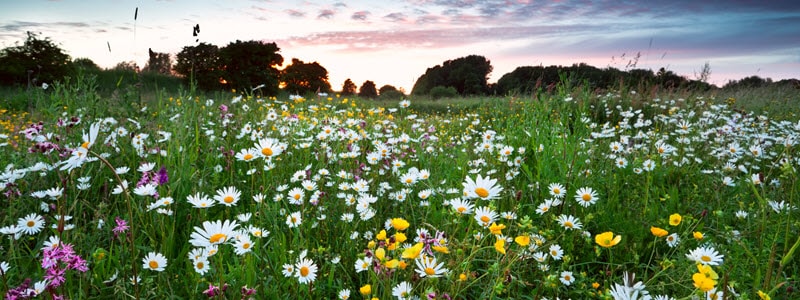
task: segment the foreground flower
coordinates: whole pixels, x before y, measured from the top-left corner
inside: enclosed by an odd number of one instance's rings
[[[597,195],[595,191],[590,187],[585,187],[577,190],[575,197],[575,199],[581,206],[586,207],[590,206],[595,203],[596,203],[597,199]]]
[[[392,290],[392,295],[398,298],[399,299],[403,299],[403,300],[412,298],[411,297],[411,295],[412,287],[410,283],[406,281],[404,281],[396,285]]]
[[[209,221],[205,221],[202,228],[195,226],[193,232],[190,237],[190,243],[196,247],[205,248],[210,246],[222,244],[226,242],[236,235],[235,229],[240,225],[234,221],[227,220],[223,221],[218,220],[213,222]]]
[[[498,197],[499,193],[503,191],[502,187],[496,185],[498,179],[492,179],[488,177],[484,178],[479,174],[474,181],[470,178],[468,176],[463,184],[462,184],[464,188],[463,192],[465,197],[470,198],[478,198],[484,200],[490,200]]]
[[[17,226],[23,234],[31,235],[36,234],[42,230],[44,226],[44,221],[43,217],[34,213],[32,213],[23,218],[19,218],[18,221]]]
[[[651,227],[651,229],[650,230],[653,235],[657,237],[663,237],[669,234],[669,232],[661,228],[657,227]]]
[[[705,265],[711,265],[713,266],[721,264],[724,256],[719,254],[713,247],[698,247],[686,255],[687,258],[697,263]]]
[[[596,243],[602,247],[607,248],[613,247],[614,246],[618,244],[621,240],[621,236],[619,235],[614,236],[613,232],[608,231],[610,232],[606,232],[596,235],[595,239]]]
[[[302,258],[296,265],[296,272],[295,276],[299,279],[298,280],[301,284],[305,284],[312,283],[316,278],[317,267],[315,263],[310,259]]]
[[[677,214],[674,214],[670,215],[669,220],[669,224],[672,226],[677,226],[681,223],[682,219],[682,217],[681,215],[676,213]]]
[[[443,267],[444,262],[437,262],[434,256],[429,256],[423,255],[415,260],[416,269],[415,270],[417,274],[421,277],[441,277],[445,273],[449,271],[448,269]]]
[[[706,265],[699,264],[697,265],[698,273],[694,273],[692,277],[694,286],[704,292],[707,292],[713,289],[716,284],[718,279],[718,275],[710,266]]]
[[[616,284],[616,282],[610,291],[610,295],[615,299],[651,299],[649,292],[645,290],[646,286],[640,281],[633,283],[633,281],[635,278],[635,274],[630,274],[624,271],[623,276],[623,285]]]
[[[408,228],[410,224],[409,223],[409,222],[402,218],[395,218],[391,219],[391,225],[395,230],[402,231]]]
[[[502,254],[506,254],[505,245],[505,239],[500,237],[497,237],[495,244],[494,242],[494,247],[496,251]]]
[[[167,260],[165,256],[160,253],[150,252],[143,260],[143,269],[149,269],[155,271],[162,272],[167,265]]]
[[[241,196],[241,192],[234,187],[226,187],[222,189],[216,191],[216,195],[214,198],[217,202],[221,204],[229,207],[235,205],[239,200]]]
[[[569,286],[570,284],[574,282],[575,279],[572,272],[568,271],[563,271],[560,275],[560,276],[559,280],[565,285]]]

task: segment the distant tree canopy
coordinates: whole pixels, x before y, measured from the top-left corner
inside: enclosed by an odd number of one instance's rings
[[[384,85],[379,89],[378,90],[379,96],[381,99],[388,100],[399,100],[405,96],[404,93],[399,90],[395,87],[387,84],[388,85]]]
[[[548,89],[565,80],[574,85],[587,84],[591,88],[609,88],[623,86],[655,85],[665,88],[684,88],[707,89],[711,88],[710,84],[697,80],[690,80],[664,68],[655,73],[651,70],[639,69],[624,71],[613,68],[600,69],[586,64],[582,63],[569,66],[522,66],[502,76],[497,82],[496,89],[498,94],[517,93],[531,93],[543,89]]]
[[[357,87],[353,81],[349,78],[347,78],[344,82],[342,88],[341,94],[345,96],[353,95],[356,94]]]
[[[292,63],[281,72],[281,80],[285,85],[284,90],[302,95],[311,92],[323,92],[327,93],[331,92],[331,86],[328,80],[328,71],[317,62],[309,63],[305,63],[299,59],[293,58]]]
[[[480,95],[489,93],[488,77],[492,70],[491,62],[484,57],[477,55],[471,55],[453,60],[447,60],[442,65],[438,65],[427,69],[425,73],[416,81],[412,90],[412,94],[429,94],[431,89],[437,86],[452,87],[461,95]]]
[[[206,43],[201,43],[196,46],[185,46],[176,56],[176,63],[174,69],[175,72],[182,75],[188,80],[194,80],[199,88],[206,90],[217,90],[223,87],[221,81],[223,78],[224,71],[220,63],[218,46]]]
[[[221,65],[225,72],[223,75],[225,87],[230,89],[247,90],[263,84],[262,92],[268,95],[276,95],[279,90],[279,81],[280,71],[276,68],[283,63],[283,57],[278,53],[280,49],[275,43],[266,43],[262,41],[248,41],[244,42],[237,40],[220,49],[219,55]]]
[[[365,98],[373,99],[377,98],[378,95],[375,83],[372,81],[368,80],[363,83],[359,89],[358,97]]]
[[[60,48],[48,38],[39,38],[37,34],[31,32],[27,32],[27,37],[23,44],[6,48],[0,51],[0,83],[8,85],[15,84],[26,84],[39,85],[42,83],[51,83],[57,80],[62,80],[64,76],[69,75],[72,70],[70,57]]]
[[[72,61],[72,64],[76,70],[86,71],[91,72],[99,72],[101,69],[95,62],[88,58],[77,58]]]
[[[153,49],[148,49],[149,57],[148,61],[143,70],[143,71],[164,74],[168,75],[172,73],[172,59],[169,53],[165,53],[155,52],[151,50]]]

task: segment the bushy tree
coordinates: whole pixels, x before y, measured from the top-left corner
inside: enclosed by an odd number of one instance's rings
[[[378,95],[375,83],[372,81],[368,80],[363,83],[359,89],[359,93],[358,96],[362,98],[366,98],[373,99],[377,98]]]
[[[404,97],[405,95],[399,90],[395,87],[389,84],[383,86],[378,90],[380,98],[386,100],[398,100]]]
[[[301,94],[305,94],[311,92],[331,92],[331,86],[328,80],[328,71],[317,62],[309,63],[305,63],[299,59],[293,58],[292,63],[283,70],[281,74],[281,81],[285,83],[284,90],[292,93]]]
[[[27,37],[23,44],[6,48],[0,51],[0,83],[7,84],[26,84],[39,85],[42,83],[51,83],[58,80],[62,80],[64,76],[69,75],[72,71],[70,57],[58,46],[48,38],[41,38],[36,34],[31,32],[27,32]]]
[[[95,62],[88,58],[77,58],[72,61],[72,64],[76,70],[84,71],[89,72],[97,72],[101,70],[101,69]]]
[[[356,94],[357,87],[350,78],[349,78],[344,81],[342,88],[341,94],[344,96],[348,96]]]
[[[223,79],[223,68],[220,62],[218,46],[206,43],[201,43],[196,46],[185,46],[176,56],[176,63],[174,69],[175,72],[181,75],[188,80],[194,80],[198,87],[205,90],[217,90],[223,87],[220,81]]]
[[[276,95],[279,90],[279,81],[280,71],[276,68],[283,63],[283,57],[278,53],[280,49],[275,43],[268,43],[261,41],[244,41],[237,40],[220,49],[219,56],[223,70],[224,86],[230,89],[247,90],[254,88],[263,84],[261,91],[268,95]]]
[[[155,52],[151,50],[153,49],[149,49],[149,58],[147,63],[145,66],[143,71],[170,75],[172,72],[172,61],[171,57],[169,53],[165,53]]]
[[[491,62],[484,57],[477,55],[472,55],[452,60],[447,60],[442,65],[438,65],[427,69],[425,73],[416,81],[411,94],[428,94],[433,87],[438,86],[450,86],[456,89],[459,94],[464,95],[480,95],[485,94],[489,91],[488,82],[488,77],[492,70]]]

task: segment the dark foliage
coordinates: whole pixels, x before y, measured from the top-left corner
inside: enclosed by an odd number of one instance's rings
[[[66,76],[70,75],[72,70],[70,57],[64,51],[48,38],[39,38],[37,34],[31,32],[27,32],[27,38],[22,45],[6,48],[0,51],[0,83],[7,85],[40,85],[43,83],[51,83],[62,80]]]
[[[356,94],[357,87],[350,78],[349,78],[344,81],[342,88],[341,94],[344,96],[348,96]]]
[[[359,89],[359,93],[358,96],[362,98],[366,98],[373,99],[377,98],[378,95],[375,83],[372,81],[368,80],[363,83]]]
[[[428,69],[416,82],[412,90],[412,94],[429,94],[432,88],[438,86],[453,87],[461,95],[481,95],[489,93],[488,77],[492,70],[491,62],[484,57],[476,55],[471,55],[453,60],[447,60],[442,64]]]
[[[322,92],[327,93],[331,92],[331,86],[328,80],[328,71],[317,62],[309,63],[305,63],[299,59],[293,58],[292,63],[283,70],[281,74],[281,81],[285,83],[284,90],[292,93],[301,95],[312,92]]]
[[[229,89],[235,89],[243,91],[252,89],[263,84],[261,92],[267,95],[277,95],[279,88],[279,81],[280,71],[276,68],[283,63],[283,57],[278,53],[280,49],[275,43],[268,43],[261,41],[238,41],[230,43],[219,51],[220,64],[224,71],[223,77],[224,81],[223,85]]]
[[[215,45],[205,43],[201,43],[196,46],[186,46],[176,55],[176,63],[174,70],[176,73],[182,75],[187,81],[192,80],[196,83],[198,88],[205,90],[218,90],[222,88],[221,80],[223,79],[223,69],[220,64],[219,53],[219,48]]]

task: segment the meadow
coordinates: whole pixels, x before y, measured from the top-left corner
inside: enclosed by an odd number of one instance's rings
[[[4,208],[0,217],[0,290],[6,299],[202,299],[789,299],[798,297],[798,213],[797,144],[800,139],[797,90],[767,93],[739,91],[733,94],[623,89],[598,91],[566,84],[536,94],[432,101],[423,99],[379,102],[335,95],[261,97],[248,93],[203,94],[190,90],[152,92],[143,98],[135,89],[100,96],[95,82],[83,79],[24,92],[29,110],[0,108],[0,190]]]

